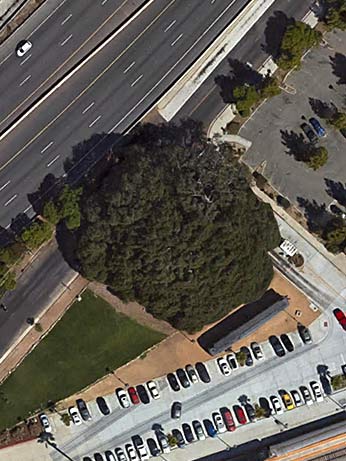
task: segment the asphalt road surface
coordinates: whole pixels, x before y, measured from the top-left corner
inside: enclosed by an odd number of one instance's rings
[[[228,23],[241,11],[249,0],[235,0],[231,2],[191,0],[187,2],[172,0],[158,0],[86,65],[77,74],[55,93],[0,143],[1,154],[0,177],[0,225],[8,227],[13,217],[22,212],[30,212],[27,194],[35,191],[48,172],[57,176],[62,174],[64,160],[71,155],[71,148],[96,133],[125,131],[166,89],[213,40]]]

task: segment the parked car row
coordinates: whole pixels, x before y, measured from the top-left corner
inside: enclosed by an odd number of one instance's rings
[[[272,347],[275,354],[279,357],[285,356],[287,352],[293,352],[295,348],[293,343],[291,339],[288,334],[281,334],[280,337],[273,335],[269,337],[269,342]],[[312,344],[312,337],[311,333],[309,329],[303,325],[299,324],[298,327],[298,332],[303,344]]]
[[[196,382],[210,383],[211,379],[210,374],[206,365],[201,362],[197,362],[194,367],[190,364],[186,365],[185,369],[180,368],[173,372],[167,374],[167,381],[171,389],[175,392],[181,391],[181,388],[189,388],[193,384],[198,383]]]
[[[217,358],[216,361],[219,370],[221,374],[225,376],[229,376],[233,370],[237,370],[239,367],[239,362],[237,358],[237,354],[231,352],[225,356]],[[244,364],[247,366],[251,366],[254,364],[254,360],[264,360],[264,354],[262,349],[260,345],[256,342],[252,342],[249,347],[244,346],[240,348],[239,352],[243,354],[245,358]]]
[[[151,399],[156,400],[160,398],[160,393],[157,384],[151,380],[146,383],[146,385],[140,384],[136,386],[132,386],[125,390],[122,388],[116,388],[115,393],[121,407],[126,408],[130,407],[131,403],[134,405],[137,405],[141,403],[146,404],[150,403]]]
[[[310,142],[313,144],[317,143],[318,139],[326,136],[326,131],[317,118],[313,117],[311,117],[308,122],[310,123],[305,122],[301,124],[301,128],[304,133]]]

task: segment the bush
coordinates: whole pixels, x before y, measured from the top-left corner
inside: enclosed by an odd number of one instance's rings
[[[69,414],[68,413],[64,413],[62,414],[61,415],[61,420],[66,426],[70,426],[71,420],[71,418]]]
[[[238,362],[241,367],[244,366],[246,361],[247,357],[246,353],[243,351],[239,351],[236,353],[236,357]]]
[[[239,132],[241,126],[239,123],[232,121],[226,125],[226,133],[232,135],[237,135]]]
[[[346,376],[339,374],[341,375],[336,375],[331,378],[331,384],[334,390],[338,390],[346,387]]]
[[[267,76],[263,81],[261,90],[260,91],[261,97],[264,99],[273,97],[280,94],[281,92],[281,88],[279,87],[279,83],[277,79],[275,77]]]
[[[306,163],[308,167],[313,169],[315,171],[326,164],[328,160],[328,152],[326,148],[321,146],[315,149],[312,154],[308,161]]]
[[[254,85],[247,85],[245,84],[234,88],[233,92],[233,96],[235,100],[236,108],[240,115],[245,116],[249,116],[251,112],[252,107],[260,100],[261,96],[257,91]]]
[[[48,221],[55,226],[56,225],[57,225],[60,219],[60,215],[58,210],[54,203],[51,200],[44,205],[43,212],[43,217]]]
[[[43,329],[42,325],[38,322],[36,323],[35,323],[34,327],[37,332],[42,332],[43,330]]]
[[[276,201],[277,199],[277,204],[282,207],[282,208],[287,209],[291,206],[290,202],[287,198],[280,195],[278,195]]]
[[[268,183],[265,177],[259,173],[255,171],[253,174],[253,176],[255,180],[256,184],[259,189],[263,191]]]

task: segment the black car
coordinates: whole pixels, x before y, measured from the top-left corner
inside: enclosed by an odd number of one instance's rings
[[[105,453],[105,455],[106,461],[114,461],[114,457],[113,453],[109,450],[108,449]]]
[[[77,407],[81,416],[84,421],[87,421],[91,419],[91,415],[85,401],[82,399],[77,399],[76,402]]]
[[[175,401],[177,402],[173,402],[171,410],[171,418],[175,419],[179,419],[181,416],[182,406],[181,402]]]
[[[154,457],[156,457],[160,455],[161,453],[161,451],[158,446],[156,442],[153,438],[148,438],[147,440],[147,444],[150,454]]]
[[[286,353],[283,347],[281,342],[277,336],[272,335],[272,336],[269,337],[269,342],[271,345],[275,353],[278,357],[283,357]]]
[[[168,375],[167,373],[167,380],[172,390],[176,392],[180,390],[180,386],[176,377],[173,373],[169,373]]]
[[[140,399],[143,404],[148,404],[150,403],[150,399],[148,394],[144,386],[142,385],[137,385],[136,387],[137,393]]]
[[[184,388],[187,388],[191,386],[191,384],[185,371],[181,368],[180,368],[176,370],[176,374],[181,384]]]
[[[83,461],[92,461],[90,457],[83,457]]]
[[[301,126],[301,128],[311,143],[315,143],[319,140],[318,139],[316,135],[312,129],[307,123],[303,123]]]
[[[94,460],[97,461],[104,461],[104,460],[103,456],[99,453],[95,453],[94,456]]]
[[[259,400],[259,405],[265,412],[265,417],[270,417],[272,410],[270,405],[268,399],[264,397],[260,397]]]
[[[110,409],[107,404],[104,398],[100,396],[96,398],[96,402],[100,411],[103,415],[109,415],[110,413]]]
[[[287,334],[281,334],[280,337],[282,343],[285,347],[288,352],[290,352],[294,351],[294,346],[291,340]]]
[[[252,355],[250,349],[248,347],[244,346],[240,348],[240,352],[245,354],[246,355],[245,364],[247,366],[252,366],[254,362],[253,361]]]
[[[304,344],[311,344],[312,342],[312,337],[309,329],[303,325],[299,324],[298,327],[298,332]]]
[[[256,420],[256,417],[254,407],[249,403],[245,403],[244,406],[246,413],[250,422],[252,422]]]
[[[189,444],[190,443],[193,442],[195,439],[191,428],[189,424],[183,422],[182,427],[185,438]]]
[[[184,448],[185,446],[185,441],[183,436],[180,430],[176,429],[172,429],[172,434],[174,438],[175,438],[177,442],[177,446],[180,448]]]
[[[208,371],[205,365],[201,362],[197,362],[195,365],[195,367],[200,379],[203,383],[210,383],[211,379]]]

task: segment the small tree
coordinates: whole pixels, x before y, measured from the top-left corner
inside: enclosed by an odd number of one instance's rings
[[[309,160],[306,162],[309,167],[316,171],[318,169],[326,164],[328,160],[328,152],[326,148],[321,146],[314,150],[314,152],[311,156]]]
[[[45,219],[55,226],[56,225],[57,225],[60,219],[60,215],[58,210],[54,203],[51,200],[44,205],[43,211],[43,215]]]
[[[34,221],[28,228],[23,231],[21,237],[23,241],[28,248],[32,250],[37,248],[52,237],[53,229],[49,223],[45,222],[38,221]]]
[[[256,89],[254,85],[249,85],[245,84],[240,86],[235,87],[233,91],[233,96],[235,100],[236,107],[240,115],[245,116],[249,116],[251,112],[251,108],[260,100],[260,96]]]
[[[43,327],[42,327],[41,323],[37,322],[38,323],[35,323],[34,327],[36,331],[40,333],[41,332],[43,331]]]
[[[346,129],[346,113],[341,112],[337,111],[335,115],[330,119],[328,121],[332,126],[339,130]]]
[[[263,80],[262,85],[262,87],[260,91],[261,97],[265,99],[273,97],[280,94],[281,92],[281,88],[279,87],[279,83],[277,79],[274,77],[268,76]]]
[[[262,418],[267,416],[267,411],[262,407],[256,403],[255,403],[254,408],[255,410],[255,414],[256,418]]]
[[[0,248],[0,261],[8,266],[12,266],[14,264],[20,259],[23,254],[25,250],[25,249],[24,245],[17,241],[3,248]]]
[[[241,367],[245,365],[247,357],[246,353],[243,351],[239,351],[236,353],[236,357],[238,362]]]
[[[335,390],[342,389],[340,388],[346,387],[346,377],[342,375],[336,375],[331,378],[331,382],[332,386],[334,389]]]
[[[59,198],[58,203],[61,218],[65,219],[66,225],[69,230],[77,229],[80,225],[80,218],[81,220],[80,212],[79,203],[81,195],[83,190],[82,187],[74,189],[66,185],[64,188],[62,193]]]
[[[71,420],[71,418],[69,414],[67,413],[62,413],[60,417],[62,422],[67,426],[70,426]]]
[[[172,447],[176,446],[178,442],[177,441],[176,437],[173,436],[173,434],[169,433],[167,436],[168,443],[170,447]]]
[[[332,229],[326,233],[325,237],[327,250],[333,253],[337,253],[341,251],[345,248],[346,244],[346,226],[344,225],[340,225],[342,226]]]

